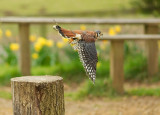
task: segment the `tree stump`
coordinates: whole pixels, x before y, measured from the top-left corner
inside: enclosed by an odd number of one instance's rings
[[[64,98],[63,80],[61,77],[55,76],[24,76],[26,77],[22,77],[12,78],[11,81],[12,93],[13,105],[13,109],[14,115],[65,115]]]

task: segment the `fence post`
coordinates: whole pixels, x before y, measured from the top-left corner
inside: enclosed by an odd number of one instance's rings
[[[25,76],[27,77],[22,77],[12,78],[11,81],[12,94],[13,104],[13,111],[14,115],[63,115],[65,114],[64,101],[64,95],[63,80],[61,77],[57,76]]]
[[[147,62],[148,66],[147,68],[148,72],[148,76],[154,76],[158,71],[158,40],[148,40],[147,42],[146,40],[147,55]],[[145,27],[145,33],[148,34],[158,34],[158,25],[156,24],[157,25],[151,24],[146,24]]]
[[[124,63],[124,41],[122,40],[112,40],[111,43],[110,62],[110,74],[112,78],[113,83],[113,87],[115,90],[117,92],[121,94],[124,92],[123,86],[124,78],[123,61]]]
[[[20,62],[20,67],[22,75],[30,75],[30,62],[31,64],[30,59],[30,50],[29,35],[29,24],[21,23],[19,25],[19,34],[20,40],[19,38],[20,46],[20,58],[19,62],[20,60],[19,64]]]

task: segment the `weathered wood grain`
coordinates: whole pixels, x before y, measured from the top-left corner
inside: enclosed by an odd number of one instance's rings
[[[11,81],[12,92],[13,104],[13,109],[14,115],[64,115],[65,110],[64,103],[64,97],[63,80],[61,77],[55,76],[24,76],[26,77],[22,77],[12,78]]]

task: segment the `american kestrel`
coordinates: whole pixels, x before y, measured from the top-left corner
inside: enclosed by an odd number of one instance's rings
[[[96,67],[98,60],[97,53],[96,49],[95,42],[98,38],[102,36],[101,32],[99,31],[87,31],[77,30],[73,30],[73,31],[62,28],[60,26],[56,25],[54,25],[53,28],[58,31],[61,36],[65,38],[69,39],[69,42],[75,51],[76,50],[78,52],[80,60],[81,61],[86,72],[86,73],[92,81],[94,83],[95,83],[96,75]]]

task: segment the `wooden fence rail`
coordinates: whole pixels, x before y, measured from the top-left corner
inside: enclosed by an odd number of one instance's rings
[[[158,35],[158,30],[159,30],[158,26],[160,23],[160,19],[108,19],[88,18],[27,18],[7,17],[3,17],[5,18],[0,18],[0,23],[6,24],[5,23],[10,24],[14,23],[19,25],[20,46],[20,54],[21,58],[20,62],[22,75],[30,75],[30,58],[29,39],[28,41],[29,35],[29,28],[31,24],[55,24],[55,21],[60,24],[111,24],[139,24],[144,25],[145,33],[144,35],[126,35],[108,36],[104,36],[104,38],[99,40],[110,40],[111,42],[111,50],[110,59],[111,63],[110,66],[111,70],[110,72],[111,76],[113,79],[113,86],[117,92],[122,93],[124,92],[123,86],[124,78],[123,64],[124,60],[124,55],[123,48],[124,40],[145,40],[147,47],[147,56],[148,62],[147,60],[148,66],[148,75],[151,76],[155,75],[158,71],[158,45],[157,40],[160,40],[160,35]]]
[[[21,23],[38,24],[51,24],[55,23],[55,20],[57,23],[64,24],[157,24],[155,25],[160,24],[160,19],[114,19],[98,18],[42,18],[44,17],[40,18],[30,17],[29,18],[25,17],[2,17],[1,19],[0,17],[0,22],[5,23]]]

